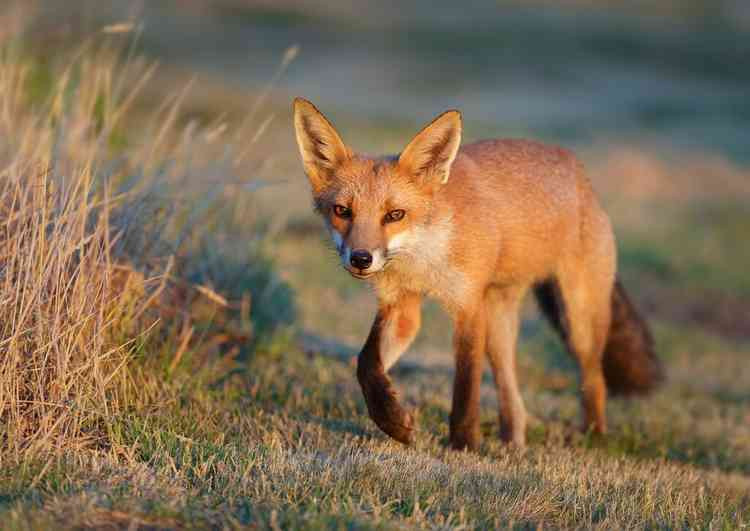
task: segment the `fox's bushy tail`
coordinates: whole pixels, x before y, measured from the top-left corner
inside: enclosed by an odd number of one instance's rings
[[[664,369],[654,350],[653,339],[647,324],[640,316],[618,280],[613,287],[611,301],[611,322],[602,362],[605,381],[609,392],[614,395],[634,395],[648,393],[664,380]],[[567,344],[567,319],[576,317],[565,315],[564,302],[560,300],[559,291],[552,280],[536,286],[535,293],[540,307]]]
[[[648,393],[664,380],[664,368],[654,351],[653,339],[647,323],[640,317],[619,280],[613,286],[612,297],[612,312],[610,329],[603,357],[603,370],[608,390],[613,394],[631,395]]]

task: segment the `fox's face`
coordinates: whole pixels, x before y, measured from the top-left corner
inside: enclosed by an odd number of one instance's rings
[[[354,277],[366,278],[382,270],[407,242],[415,227],[421,226],[428,220],[434,188],[417,182],[405,175],[394,161],[354,158],[339,168],[323,191],[315,196],[316,208],[323,215],[340,256],[342,264]]]
[[[419,133],[398,157],[374,159],[354,154],[342,141],[335,129],[310,102],[297,98],[294,107],[296,135],[306,172],[311,184],[316,209],[324,218],[344,267],[354,276],[362,279],[372,277],[384,269],[390,261],[399,255],[419,253],[419,229],[429,225],[433,197],[438,188],[447,181],[451,165],[460,145],[461,127],[460,115],[456,110],[444,113]]]

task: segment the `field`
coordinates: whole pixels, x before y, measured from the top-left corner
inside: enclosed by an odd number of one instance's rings
[[[482,387],[482,446],[478,453],[454,453],[446,447],[453,372],[449,320],[434,303],[425,308],[421,336],[391,374],[419,422],[416,444],[408,448],[389,440],[370,422],[355,376],[356,355],[374,315],[375,301],[368,288],[343,273],[314,213],[291,133],[290,96],[295,90],[320,99],[348,142],[367,151],[397,151],[444,103],[453,86],[429,89],[436,79],[402,77],[407,63],[386,67],[377,52],[368,59],[391,75],[378,94],[365,94],[355,45],[335,64],[354,79],[351,90],[332,93],[311,81],[313,57],[331,44],[315,31],[323,11],[252,10],[230,0],[216,3],[203,27],[221,46],[232,47],[245,16],[269,45],[250,60],[260,78],[216,73],[240,60],[226,55],[215,62],[196,48],[190,61],[172,51],[190,18],[174,17],[161,33],[102,15],[78,35],[48,29],[68,27],[49,10],[34,14],[11,9],[3,16],[0,48],[0,529],[362,528],[743,528],[750,525],[750,222],[748,74],[715,62],[710,70],[692,44],[705,37],[707,54],[748,50],[730,39],[748,28],[655,34],[590,13],[583,22],[597,51],[620,42],[631,77],[617,77],[617,69],[588,57],[565,16],[542,19],[560,54],[574,56],[580,69],[631,82],[617,87],[559,70],[549,82],[570,88],[575,80],[587,91],[580,99],[556,90],[556,101],[520,82],[508,88],[509,103],[493,104],[488,89],[498,80],[475,76],[462,89],[468,139],[491,135],[530,135],[576,148],[617,230],[621,278],[652,325],[668,381],[648,398],[609,402],[610,434],[602,440],[580,432],[575,365],[530,301],[525,308],[518,359],[523,396],[533,420],[524,451],[499,442],[495,394],[488,370]],[[450,47],[439,30],[407,12],[403,24],[415,24],[431,51],[407,44],[419,61],[425,56],[454,74],[471,76],[464,56]],[[535,18],[522,9],[501,24],[518,30],[501,38],[511,51],[525,48],[521,29]],[[684,40],[674,62],[662,64],[648,49]],[[327,31],[344,38],[352,14],[342,10]],[[359,28],[367,48],[381,27],[375,15]],[[490,32],[461,33],[470,47],[486,47]],[[716,16],[696,3],[678,17]],[[386,85],[403,83],[403,97],[393,104]],[[525,72],[509,54],[502,62],[510,71]],[[584,100],[603,91],[610,96],[587,106]],[[165,16],[145,9],[146,22]],[[656,80],[645,68],[668,72]],[[706,78],[686,81],[697,70]]]

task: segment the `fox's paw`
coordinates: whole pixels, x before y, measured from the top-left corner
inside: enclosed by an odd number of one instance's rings
[[[478,450],[480,443],[480,436],[478,426],[470,426],[472,427],[451,428],[450,438],[449,438],[451,447],[455,450],[465,450],[474,451]]]
[[[397,393],[390,379],[382,370],[366,371],[359,369],[358,376],[370,416],[379,428],[392,438],[404,444],[409,445],[414,441],[414,431],[415,423],[413,415],[404,409],[399,402]]]
[[[399,411],[396,412],[391,409],[391,413],[389,417],[385,418],[374,418],[375,422],[381,430],[394,439],[406,445],[410,445],[414,442],[415,422],[412,414],[398,406]]]

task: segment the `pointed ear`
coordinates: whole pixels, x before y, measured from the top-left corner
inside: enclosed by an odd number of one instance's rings
[[[303,98],[294,98],[294,121],[296,137],[305,170],[314,192],[320,191],[328,181],[337,167],[351,157],[351,152],[343,142],[333,126],[313,104]]]
[[[415,175],[426,176],[432,176],[442,184],[447,182],[452,164],[460,147],[462,128],[462,121],[460,111],[452,110],[442,114],[421,130],[407,146],[401,154],[398,163],[403,169]]]

